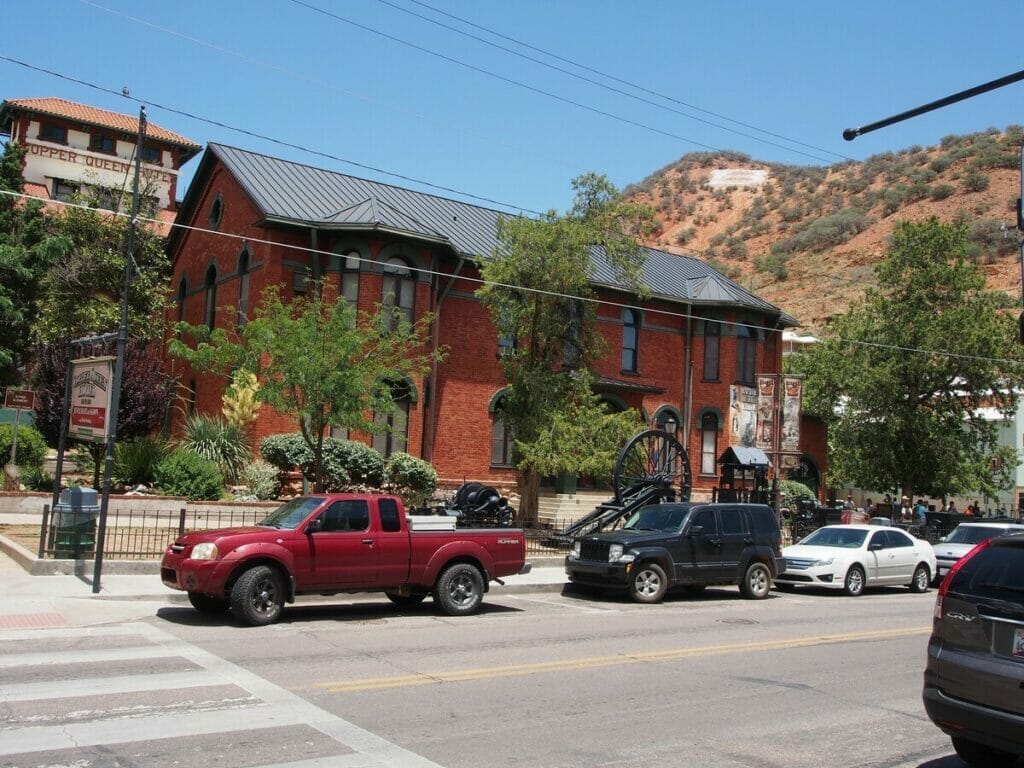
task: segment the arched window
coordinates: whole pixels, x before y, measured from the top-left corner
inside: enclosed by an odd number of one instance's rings
[[[700,475],[716,475],[717,447],[717,438],[719,426],[717,413],[707,412],[701,416],[701,452]]]
[[[414,322],[415,277],[408,264],[400,258],[392,257],[385,262],[382,286],[382,304],[385,310],[383,314],[384,320],[384,325],[387,330],[392,330],[394,325],[394,318],[390,308],[397,307],[401,318],[410,323]]]
[[[238,263],[239,290],[237,316],[237,325],[244,325],[247,321],[247,317],[249,305],[249,296],[250,264],[251,258],[247,247],[244,248],[239,256]]]
[[[339,273],[339,295],[355,310],[358,305],[358,297],[360,270],[360,254],[358,250],[353,249],[340,256]]]
[[[216,292],[217,274],[216,267],[211,264],[207,270],[204,283],[205,289],[205,303],[204,322],[211,331],[214,327],[216,318]]]
[[[514,463],[514,438],[511,430],[504,417],[504,410],[507,403],[507,398],[504,394],[493,400],[491,408],[492,421],[491,466],[511,467]]]
[[[638,348],[640,324],[640,315],[637,310],[625,307],[622,311],[622,318],[623,328],[622,335],[621,368],[623,372],[638,372]]]
[[[185,301],[187,293],[187,282],[185,277],[183,277],[179,283],[177,295],[176,299],[178,304],[178,316],[177,318],[179,322],[185,320]]]
[[[745,325],[737,326],[736,378],[738,383],[753,386],[755,382],[755,375],[757,332],[755,328]]]
[[[385,382],[390,391],[395,408],[389,412],[374,412],[374,422],[386,428],[372,436],[372,446],[385,458],[396,452],[405,452],[408,439],[408,422],[411,404],[414,400],[414,392],[409,382],[405,381]]]
[[[704,324],[704,346],[703,369],[703,381],[719,381],[719,364],[721,325],[716,321],[706,320]]]

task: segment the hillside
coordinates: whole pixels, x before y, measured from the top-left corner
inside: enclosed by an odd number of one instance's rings
[[[848,161],[828,167],[808,167],[759,162],[739,153],[692,153],[623,191],[632,199],[648,203],[655,209],[660,228],[647,244],[672,252],[696,256],[800,320],[802,330],[819,331],[875,281],[873,267],[883,256],[895,221],[938,217],[943,220],[962,220],[968,224],[971,256],[986,274],[988,287],[1007,293],[1008,304],[1019,304],[1021,295],[1019,251],[1015,207],[1020,188],[1019,159],[1024,127],[1014,125],[1001,132],[995,129],[965,136],[946,136],[937,147],[911,147],[900,152],[877,155],[862,162]]]

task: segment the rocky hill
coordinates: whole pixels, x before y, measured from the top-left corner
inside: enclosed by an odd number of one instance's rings
[[[1015,207],[1020,188],[1019,162],[1024,126],[1009,126],[1004,132],[994,129],[965,136],[946,136],[937,147],[911,147],[899,152],[876,155],[862,162],[848,161],[828,167],[808,167],[759,162],[739,153],[697,153],[688,155],[625,190],[626,196],[654,207],[661,228],[647,243],[664,250],[698,257],[799,320],[803,330],[818,331],[875,281],[873,266],[883,257],[895,221],[938,217],[943,220],[963,220],[968,226],[971,256],[986,274],[988,287],[1007,293],[1008,304],[1019,304],[1022,291]]]

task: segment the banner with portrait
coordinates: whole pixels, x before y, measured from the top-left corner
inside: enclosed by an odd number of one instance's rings
[[[785,453],[799,453],[800,431],[800,424],[802,412],[802,390],[803,376],[785,376],[782,380],[782,428],[781,451]]]
[[[754,447],[757,421],[757,388],[738,385],[730,385],[729,427],[729,446]]]
[[[774,451],[776,394],[777,376],[769,374],[769,375],[757,375],[757,413],[755,446],[769,454]]]

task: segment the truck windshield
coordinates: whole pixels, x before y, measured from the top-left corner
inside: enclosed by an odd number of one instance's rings
[[[323,503],[324,499],[317,497],[297,497],[284,504],[258,523],[259,526],[288,529],[294,529],[315,509]]]
[[[679,505],[669,505],[663,504],[643,507],[635,512],[624,525],[624,529],[672,532],[680,530],[690,508]]]

